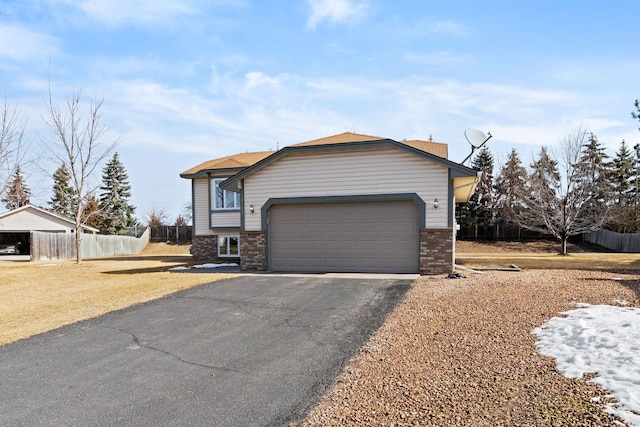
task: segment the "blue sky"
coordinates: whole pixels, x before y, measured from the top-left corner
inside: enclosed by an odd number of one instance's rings
[[[623,138],[632,146],[640,141],[639,122],[630,118],[634,100],[640,97],[640,56],[638,52],[638,4],[631,1],[504,1],[260,0],[0,0],[0,91],[27,122],[26,137],[34,156],[49,133],[42,120],[50,77],[54,102],[61,104],[78,88],[89,99],[95,96],[103,98],[103,122],[111,129],[104,142],[122,138],[117,150],[130,178],[138,218],[155,209],[166,209],[172,222],[190,200],[190,182],[179,178],[179,173],[205,160],[241,152],[266,150],[347,131],[397,139],[429,139],[449,144],[450,160],[461,161],[471,152],[462,132],[470,127],[492,132],[490,147],[499,164],[514,146],[527,164],[541,145],[556,147],[565,136],[581,126],[593,131],[613,155]],[[51,197],[52,181],[42,172],[56,169],[43,159],[37,167],[29,167],[27,183],[34,191],[33,202],[43,205]]]

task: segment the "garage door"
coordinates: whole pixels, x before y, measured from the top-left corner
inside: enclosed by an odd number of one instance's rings
[[[341,203],[277,205],[272,206],[269,211],[269,268],[274,271],[324,272],[375,272],[414,273],[418,272],[418,256],[419,246],[418,213],[416,204],[410,201],[394,201],[388,202]]]

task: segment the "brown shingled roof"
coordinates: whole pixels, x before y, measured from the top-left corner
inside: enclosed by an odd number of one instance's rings
[[[388,138],[346,132],[340,134],[313,140],[291,145],[295,147],[336,144],[371,141],[383,140]],[[447,159],[448,157],[448,148],[447,144],[439,143],[430,141],[414,140],[406,140],[401,143],[422,151]]]
[[[447,144],[429,141],[417,140],[406,140],[404,141],[400,141],[404,144],[410,146],[414,148],[437,156],[443,158],[448,159],[448,146]]]
[[[349,132],[339,134],[322,138],[291,145],[295,147],[302,146],[325,145],[343,143],[359,142],[368,141],[373,141],[382,140],[387,138],[380,137],[353,133]]]
[[[252,165],[260,161],[274,153],[274,151],[264,151],[262,152],[246,152],[210,160],[202,163],[181,173],[180,175],[192,175],[204,170],[219,169],[223,169],[244,168]]]

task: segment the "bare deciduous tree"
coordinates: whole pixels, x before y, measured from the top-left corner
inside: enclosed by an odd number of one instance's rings
[[[146,218],[147,225],[150,227],[165,226],[168,222],[168,216],[166,208],[165,208],[155,206],[147,213]]]
[[[106,136],[107,128],[102,124],[101,111],[103,100],[95,98],[88,107],[88,116],[84,116],[81,107],[81,91],[77,90],[67,101],[63,110],[55,106],[50,91],[47,104],[47,111],[43,118],[53,133],[43,148],[48,152],[58,165],[64,165],[69,172],[71,184],[75,197],[74,209],[76,248],[76,262],[80,264],[82,259],[81,252],[82,229],[86,219],[84,209],[88,200],[97,187],[90,188],[89,180],[97,168],[109,155],[118,143],[118,138],[106,145],[102,145],[102,139]]]
[[[11,182],[19,163],[23,160],[24,150],[23,143],[23,139],[25,124],[20,121],[16,109],[11,107],[5,98],[1,114],[0,123],[0,197],[6,192]]]
[[[611,205],[605,183],[609,182],[605,174],[607,167],[602,161],[606,160],[598,154],[600,148],[593,134],[589,134],[583,129],[578,129],[570,134],[563,140],[559,162],[549,156],[544,146],[537,160],[533,165],[527,188],[529,197],[525,200],[526,207],[516,219],[521,226],[528,229],[552,235],[561,241],[561,254],[567,254],[567,241],[569,237],[599,229],[611,219]],[[558,162],[564,168],[561,174],[558,169]]]

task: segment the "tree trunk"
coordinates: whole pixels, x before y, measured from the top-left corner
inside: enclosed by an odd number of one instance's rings
[[[76,264],[81,264],[82,260],[81,248],[82,232],[80,227],[77,227],[76,230],[75,242],[76,246]]]
[[[563,236],[561,242],[562,242],[562,246],[561,253],[562,255],[566,255],[567,253],[567,237],[565,236]]]

